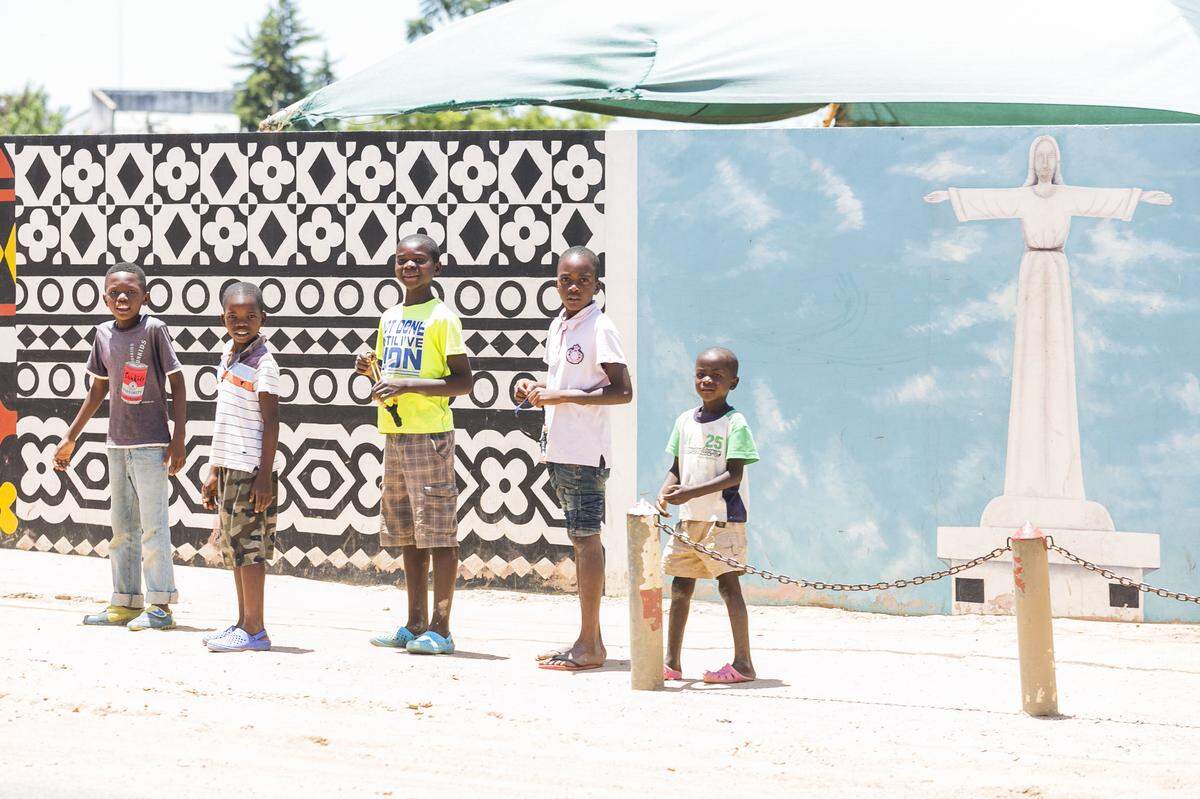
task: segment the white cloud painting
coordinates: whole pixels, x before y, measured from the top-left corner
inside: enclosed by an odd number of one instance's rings
[[[1133,223],[1076,217],[1066,246],[1072,291],[1080,434],[1088,496],[1103,501],[1123,529],[1159,532],[1164,563],[1152,581],[1200,594],[1200,576],[1186,567],[1200,552],[1200,369],[1194,349],[1200,336],[1200,194],[1178,169],[1200,148],[1200,129],[1184,125],[1136,128],[779,131],[645,132],[639,136],[639,161],[673,181],[639,183],[639,456],[639,485],[653,491],[666,464],[662,448],[681,403],[696,403],[686,378],[694,352],[719,339],[728,343],[741,360],[742,385],[732,396],[759,438],[763,461],[752,468],[750,560],[813,580],[876,581],[937,569],[933,536],[939,523],[978,524],[980,509],[1003,489],[1018,271],[1024,248],[1019,220],[960,224],[947,206],[927,206],[920,198],[934,189],[1020,186],[1029,142],[1040,133],[1054,134],[1063,150],[1066,182],[1082,186],[1138,186],[1169,191],[1177,201],[1170,208],[1139,209]],[[884,602],[871,595],[824,598],[867,609],[937,612],[948,610],[949,588],[937,583],[906,590]],[[1147,601],[1147,618],[1200,618],[1200,613]]]

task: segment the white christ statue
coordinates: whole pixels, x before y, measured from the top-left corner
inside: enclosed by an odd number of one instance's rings
[[[980,527],[1018,527],[1028,520],[1047,528],[1104,531],[1115,530],[1110,514],[1102,505],[1085,500],[1077,406],[1072,305],[1068,262],[1064,251],[1072,216],[1130,220],[1139,202],[1168,206],[1173,200],[1167,192],[1125,188],[1095,188],[1064,185],[1059,147],[1054,138],[1040,135],[1031,143],[1026,183],[1016,188],[951,189],[925,195],[926,203],[950,201],[959,222],[1020,218],[1026,250],[1019,267],[1004,494],[992,500],[984,511]]]

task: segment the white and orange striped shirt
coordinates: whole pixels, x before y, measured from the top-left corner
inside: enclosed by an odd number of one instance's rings
[[[259,403],[259,393],[279,394],[279,369],[264,337],[260,335],[237,353],[233,353],[233,341],[228,343],[222,355],[218,371],[219,381],[209,464],[249,472],[256,472],[260,466],[264,425]]]

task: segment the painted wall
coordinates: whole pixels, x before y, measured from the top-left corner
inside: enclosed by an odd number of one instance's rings
[[[398,236],[425,231],[444,245],[446,268],[438,290],[464,322],[464,336],[477,374],[472,394],[455,400],[462,578],[517,586],[567,588],[575,582],[569,543],[535,451],[541,414],[513,415],[511,384],[541,369],[546,326],[558,307],[552,268],[556,253],[575,243],[590,246],[605,259],[603,133],[462,134],[432,135],[383,134],[55,137],[0,140],[0,243],[5,245],[0,307],[7,358],[0,377],[3,482],[0,488],[0,546],[102,555],[109,533],[103,417],[88,426],[70,471],[60,476],[47,466],[88,385],[83,369],[95,324],[108,318],[99,294],[106,266],[121,260],[141,263],[149,275],[150,308],[170,326],[188,381],[190,419],[186,470],[172,483],[171,517],[178,561],[197,564],[213,518],[200,506],[198,488],[211,428],[216,362],[223,333],[217,317],[220,286],[235,278],[260,283],[271,315],[267,332],[283,372],[279,570],[308,576],[389,581],[400,564],[378,548],[380,452],[367,380],[352,375],[352,354],[372,342],[380,313],[401,299],[390,263]]]
[[[921,196],[937,188],[1019,186],[1025,178],[1029,143],[1041,132],[1057,136],[1068,184],[1163,189],[1176,198],[1172,207],[1139,206],[1131,222],[1075,219],[1066,248],[1073,284],[1079,412],[1087,496],[1107,505],[1119,529],[1160,533],[1163,565],[1148,580],[1175,589],[1200,594],[1200,370],[1194,353],[1200,332],[1200,130],[1186,126],[1159,127],[646,132],[639,134],[639,490],[651,498],[669,461],[663,450],[674,416],[697,402],[690,380],[692,359],[703,346],[730,346],[741,357],[742,383],[732,397],[757,434],[764,461],[752,467],[751,561],[804,578],[853,582],[909,577],[943,567],[934,556],[938,525],[977,525],[986,502],[1003,491],[1017,269],[1024,250],[1019,221],[958,223],[949,205],[927,205]],[[756,588],[760,601],[796,600],[891,612],[946,612],[951,588],[943,582],[884,594],[835,595]],[[1200,619],[1200,607],[1147,597],[1147,619]]]
[[[1197,177],[1200,130],[1162,126],[1149,128],[652,132],[614,133],[59,138],[0,141],[0,341],[8,355],[0,375],[0,457],[0,545],[92,553],[107,536],[101,431],[94,425],[67,480],[39,468],[81,397],[87,330],[104,316],[94,292],[104,265],[130,252],[155,278],[151,301],[176,332],[192,391],[193,445],[186,480],[176,482],[172,511],[180,560],[194,564],[210,523],[194,491],[207,433],[217,289],[227,279],[246,277],[268,283],[282,365],[296,380],[286,422],[282,570],[334,579],[389,579],[397,566],[376,547],[379,455],[363,386],[349,375],[349,356],[398,294],[385,265],[395,235],[420,228],[447,242],[449,266],[441,288],[463,321],[479,378],[472,397],[457,400],[464,578],[564,588],[574,580],[561,520],[533,454],[537,415],[514,416],[507,386],[519,375],[539,369],[547,318],[556,310],[549,272],[554,253],[570,244],[587,243],[606,257],[607,305],[636,355],[636,403],[615,425],[620,464],[610,485],[610,587],[621,584],[621,514],[637,490],[652,498],[668,462],[662,449],[674,416],[697,401],[690,384],[691,359],[705,344],[729,345],[741,355],[744,381],[733,397],[755,428],[765,460],[754,468],[750,559],[769,568],[819,580],[874,581],[933,571],[936,527],[977,524],[984,505],[1002,490],[1017,266],[1024,250],[1017,221],[958,224],[950,207],[920,201],[933,188],[1019,186],[1033,136],[1050,131],[1061,144],[1069,183],[1165,189],[1176,197],[1173,207],[1140,206],[1131,222],[1076,220],[1067,247],[1074,287],[1078,390],[1086,491],[1110,509],[1119,529],[1160,533],[1163,566],[1150,581],[1198,594],[1200,368],[1191,359],[1200,299]],[[945,612],[950,586],[942,583],[881,595],[834,596],[754,588],[758,600],[818,602],[893,612]],[[1148,619],[1200,618],[1190,607],[1147,597]]]

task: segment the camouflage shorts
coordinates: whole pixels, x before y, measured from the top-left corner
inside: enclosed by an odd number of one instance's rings
[[[226,567],[231,568],[267,562],[274,556],[276,529],[278,486],[277,476],[273,475],[272,484],[274,499],[270,507],[263,513],[255,513],[250,495],[257,474],[224,467],[215,467],[217,476],[217,500],[219,513],[220,543],[223,561]]]

